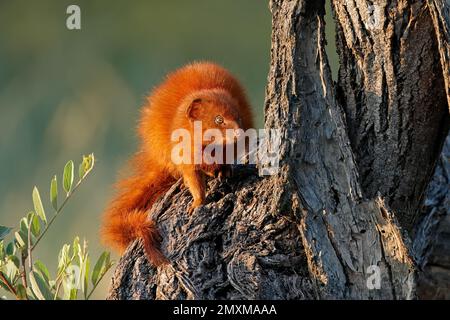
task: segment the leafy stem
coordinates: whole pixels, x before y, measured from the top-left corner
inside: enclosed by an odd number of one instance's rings
[[[41,234],[37,239],[33,246],[31,247],[30,251],[32,252],[43,237],[46,233],[55,220],[58,215],[63,209],[68,201],[72,196],[85,179],[88,174],[88,171],[76,184],[71,191],[68,192],[66,197],[60,207],[56,210],[54,215],[50,220],[44,229]]]
[[[62,202],[58,207],[58,182],[56,174],[51,181],[50,188],[50,200],[54,213],[51,219],[47,220],[46,214],[38,188],[34,187],[32,195],[34,210],[20,220],[20,227],[14,234],[14,239],[7,244],[4,239],[11,232],[11,228],[0,225],[0,283],[5,291],[12,294],[18,299],[61,300],[59,295],[62,287],[63,299],[77,299],[81,291],[85,300],[89,299],[106,273],[114,263],[110,261],[110,256],[109,252],[103,252],[96,262],[94,268],[90,269],[90,259],[86,240],[82,247],[78,236],[74,239],[72,244],[64,244],[58,256],[58,264],[55,281],[51,278],[47,266],[41,261],[33,259],[33,251],[48,231],[50,227],[94,167],[94,155],[83,156],[82,162],[79,166],[77,183],[74,179],[74,161],[68,161],[64,167],[62,183],[65,196]],[[93,288],[89,290],[89,279],[92,283]]]
[[[34,217],[34,212],[31,216],[28,229],[27,240],[27,247],[28,251],[29,267],[30,271],[33,271],[33,261],[32,257],[31,238],[31,229],[32,229],[31,225],[33,221]],[[26,258],[25,259],[26,261]]]

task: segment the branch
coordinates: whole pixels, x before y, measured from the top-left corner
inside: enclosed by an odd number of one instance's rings
[[[297,227],[288,217],[277,217],[270,214],[278,204],[278,199],[274,196],[282,186],[275,179],[258,177],[255,169],[239,167],[234,170],[234,176],[221,182],[217,178],[208,182],[207,204],[194,211],[191,217],[187,212],[192,200],[189,191],[180,187],[180,182],[174,185],[163,198],[154,205],[149,215],[157,222],[163,241],[161,246],[163,252],[170,261],[170,266],[155,269],[149,265],[139,241],[130,246],[118,263],[112,282],[108,299],[311,299],[316,297],[312,284],[309,278],[306,259]]]
[[[18,299],[19,299],[19,297],[14,287],[13,286],[8,280],[2,272],[0,270],[0,279],[14,296]]]

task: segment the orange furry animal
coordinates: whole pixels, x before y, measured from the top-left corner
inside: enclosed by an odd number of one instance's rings
[[[172,149],[175,144],[171,139],[172,132],[177,129],[187,129],[193,137],[193,121],[202,121],[202,131],[215,128],[223,132],[227,129],[247,129],[253,127],[251,109],[243,89],[237,80],[225,69],[215,64],[202,62],[188,65],[168,75],[164,82],[153,91],[142,110],[138,131],[142,143],[138,152],[131,161],[132,175],[118,182],[118,193],[105,213],[102,230],[102,237],[105,243],[122,252],[134,239],[141,238],[149,261],[155,265],[159,265],[167,261],[158,248],[160,239],[154,221],[148,219],[147,212],[160,195],[168,189],[177,179],[182,178],[185,186],[189,189],[193,197],[193,202],[189,212],[205,202],[205,175],[214,176],[223,172],[224,166],[216,163],[209,165],[195,165],[193,161],[188,164],[175,164],[171,158]],[[225,145],[231,142],[225,139],[214,142]]]

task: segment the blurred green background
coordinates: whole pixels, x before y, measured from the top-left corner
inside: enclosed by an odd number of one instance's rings
[[[34,185],[40,188],[42,197],[47,205],[50,180],[55,173],[61,178],[63,165],[71,158],[79,163],[82,154],[94,152],[98,161],[93,173],[69,203],[62,215],[56,221],[36,252],[35,257],[47,263],[53,273],[56,268],[58,251],[64,243],[70,243],[77,234],[88,241],[92,258],[96,259],[102,250],[98,235],[101,213],[112,194],[112,186],[118,171],[137,147],[135,129],[140,107],[147,93],[170,71],[194,60],[212,60],[230,69],[244,84],[254,108],[258,126],[263,124],[263,104],[269,61],[271,20],[267,2],[259,0],[185,0],[83,1],[43,0],[37,1],[13,0],[0,0],[0,224],[16,227],[19,219],[32,209],[31,191]],[[66,30],[66,7],[74,3],[81,7],[82,30]],[[110,281],[108,273],[93,298],[104,299]]]

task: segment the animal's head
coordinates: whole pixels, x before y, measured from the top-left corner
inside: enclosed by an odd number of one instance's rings
[[[203,134],[210,129],[215,129],[216,133],[220,131],[223,138],[221,141],[214,141],[217,143],[233,143],[240,135],[242,127],[242,121],[238,109],[236,100],[231,97],[225,90],[204,90],[198,92],[190,98],[190,100],[186,109],[186,116],[193,125],[197,121],[201,122]]]

